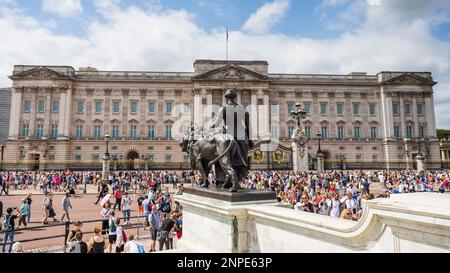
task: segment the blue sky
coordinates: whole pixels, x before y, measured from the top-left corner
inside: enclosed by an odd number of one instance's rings
[[[70,65],[75,67],[92,66],[102,70],[142,70],[191,71],[193,61],[199,58],[222,59],[225,55],[225,27],[230,27],[230,59],[257,59],[269,61],[271,72],[299,73],[334,73],[345,74],[355,71],[363,71],[373,74],[385,70],[431,71],[439,84],[435,86],[435,98],[437,122],[439,127],[450,128],[450,60],[450,1],[445,0],[216,0],[4,0],[0,0],[0,57],[0,87],[12,84],[7,77],[15,64],[41,64]]]

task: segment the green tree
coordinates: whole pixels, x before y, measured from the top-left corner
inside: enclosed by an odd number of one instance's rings
[[[445,139],[450,138],[450,130],[444,129],[437,129],[437,135],[438,139]]]

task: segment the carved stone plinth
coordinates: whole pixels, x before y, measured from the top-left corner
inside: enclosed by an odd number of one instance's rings
[[[293,135],[292,139],[293,157],[293,170],[296,172],[300,172],[309,171],[308,152],[307,143],[307,139],[303,131],[302,130],[297,128],[294,132]]]

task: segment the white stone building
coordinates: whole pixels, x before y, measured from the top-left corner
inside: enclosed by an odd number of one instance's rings
[[[181,152],[176,137],[183,130],[179,125],[192,119],[196,124],[206,124],[225,101],[223,95],[228,88],[235,88],[238,92],[238,101],[250,111],[253,135],[258,145],[251,151],[253,168],[291,168],[292,162],[290,136],[297,123],[287,114],[300,102],[308,114],[303,122],[309,141],[310,165],[314,167],[317,148],[317,132],[321,133],[321,147],[325,154],[325,169],[411,168],[415,166],[415,157],[419,150],[426,156],[427,168],[441,168],[439,141],[436,137],[435,113],[433,99],[433,87],[435,83],[430,72],[381,72],[375,75],[356,73],[344,75],[286,74],[269,73],[267,61],[239,61],[195,60],[193,72],[99,71],[93,68],[75,69],[69,66],[38,66],[16,65],[10,77],[13,81],[9,133],[5,148],[3,165],[10,169],[82,168],[86,169],[99,168],[105,148],[103,137],[107,132],[112,138],[109,146],[113,159],[112,168],[133,168],[168,169],[189,168],[187,157]]]

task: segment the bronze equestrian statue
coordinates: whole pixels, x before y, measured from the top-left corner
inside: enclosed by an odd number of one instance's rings
[[[227,105],[221,107],[218,112],[210,127],[205,130],[191,125],[190,129],[180,141],[183,152],[188,153],[192,166],[197,168],[200,172],[203,178],[203,186],[208,188],[208,182],[207,177],[213,165],[216,176],[216,187],[220,187],[231,190],[229,192],[235,192],[240,188],[239,183],[243,181],[246,177],[250,168],[250,161],[248,156],[248,152],[253,146],[253,142],[250,138],[250,129],[249,114],[244,107],[236,103],[237,95],[235,90],[231,89],[226,91],[225,96],[227,101]]]

